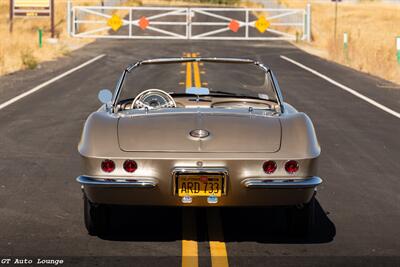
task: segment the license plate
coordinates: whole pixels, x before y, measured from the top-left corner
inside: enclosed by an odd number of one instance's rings
[[[187,196],[218,196],[218,197],[222,195],[223,185],[223,176],[216,174],[194,175],[187,175],[183,174],[178,176],[178,194],[180,197]]]

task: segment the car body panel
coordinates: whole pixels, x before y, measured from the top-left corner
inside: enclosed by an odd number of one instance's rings
[[[78,150],[81,155],[86,157],[101,158],[127,157],[138,158],[165,158],[169,159],[174,158],[200,158],[197,152],[180,152],[177,155],[175,152],[145,151],[125,151],[120,149],[117,132],[119,115],[113,114],[101,110],[91,114],[86,121],[78,147]],[[301,112],[291,113],[282,113],[278,118],[281,126],[280,149],[274,153],[274,159],[300,159],[315,158],[319,156],[321,150],[311,121],[307,115]],[[202,157],[213,158],[236,158],[265,159],[270,158],[270,153],[266,152],[255,153],[251,151],[243,151],[239,153],[219,152],[201,152]],[[245,139],[249,146],[257,146],[260,142],[255,139]],[[259,120],[254,119],[254,115],[247,114],[242,114],[243,116],[256,124]],[[221,117],[221,124],[228,114],[225,114],[225,117]],[[241,114],[238,113],[233,116],[240,116]],[[278,119],[274,116],[273,120]]]
[[[230,114],[208,114],[200,113],[196,111],[184,114],[161,114],[149,116],[149,115],[138,116],[133,119],[127,116],[119,119],[118,126],[118,138],[121,150],[125,151],[140,152],[217,152],[221,153],[252,152],[275,152],[280,149],[281,129],[279,118],[275,117],[253,117]],[[195,129],[204,129],[212,133],[207,138],[201,139],[197,139],[190,136],[190,132]],[[147,129],[144,135],[142,129]],[[249,140],[256,140],[256,142],[249,142]]]

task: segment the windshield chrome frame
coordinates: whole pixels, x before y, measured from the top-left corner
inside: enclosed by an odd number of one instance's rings
[[[176,63],[199,62],[229,63],[244,64],[252,64],[257,66],[263,70],[265,74],[269,76],[272,82],[273,88],[275,92],[280,111],[282,113],[284,112],[283,99],[282,93],[279,86],[277,81],[273,73],[267,66],[260,62],[250,59],[228,58],[207,57],[193,58],[194,57],[187,58],[182,58],[161,58],[151,59],[139,61],[134,64],[129,65],[123,72],[118,81],[116,85],[115,90],[113,96],[111,108],[111,112],[115,113],[116,112],[115,108],[122,90],[125,80],[127,74],[132,72],[135,69],[142,65],[153,64],[169,64]]]

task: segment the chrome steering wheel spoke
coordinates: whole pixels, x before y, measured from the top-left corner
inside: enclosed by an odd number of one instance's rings
[[[158,89],[149,89],[142,92],[136,96],[131,105],[131,109],[141,109],[145,108],[150,109],[171,108],[177,107],[176,106],[176,104],[172,96],[166,92],[162,90]],[[146,99],[152,98],[150,97],[159,98],[154,101],[158,101],[158,105],[155,106],[148,103],[146,103]],[[159,102],[160,98],[162,103]]]

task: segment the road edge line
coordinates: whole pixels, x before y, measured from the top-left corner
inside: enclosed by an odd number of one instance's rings
[[[279,57],[317,76],[342,89],[355,96],[361,99],[382,110],[400,119],[400,113],[395,111],[366,96],[360,93],[355,90],[344,85],[323,74],[319,73],[319,72],[304,65],[294,60],[282,55]]]
[[[102,54],[100,55],[95,57],[85,62],[80,65],[69,70],[45,82],[21,94],[16,96],[1,104],[0,105],[0,110],[1,110],[14,103],[27,96],[32,94],[41,89],[57,81],[74,72],[106,56],[106,54]]]

